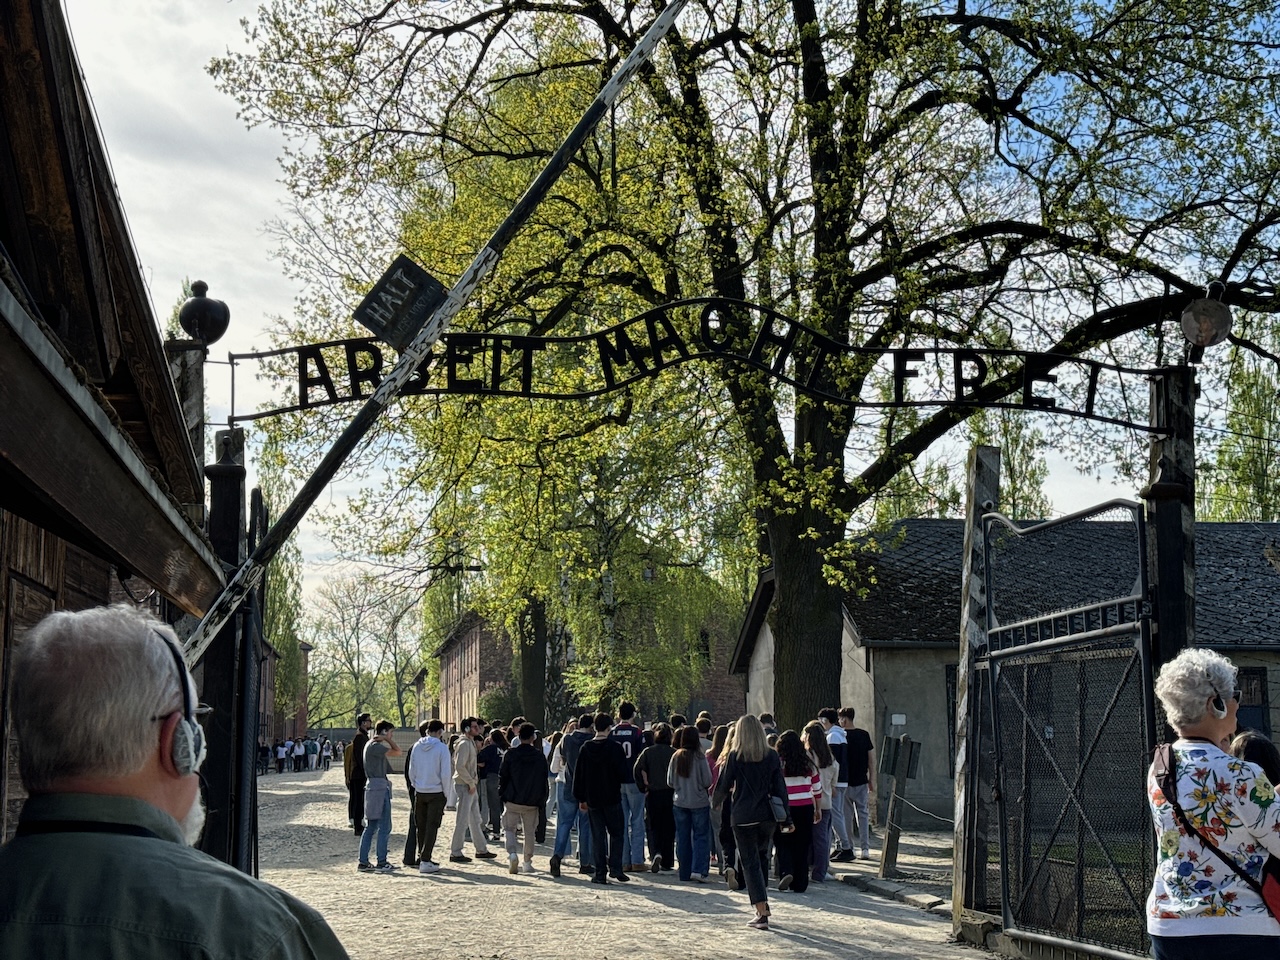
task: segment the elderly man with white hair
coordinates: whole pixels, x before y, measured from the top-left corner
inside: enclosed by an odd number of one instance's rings
[[[13,841],[0,849],[0,957],[259,958],[345,958],[347,954],[319,913],[291,896],[193,849],[204,821],[197,772],[205,754],[194,686],[171,628],[127,605],[49,615],[18,643],[12,667],[11,713],[19,745],[19,771],[28,794]]]
[[[1280,856],[1280,807],[1273,786],[1259,767],[1224,751],[1236,729],[1240,692],[1236,687],[1237,669],[1225,656],[1207,649],[1185,649],[1161,668],[1154,689],[1179,739],[1158,749],[1146,786],[1155,827],[1158,859],[1147,907],[1147,928],[1157,960],[1230,960],[1280,956],[1280,921],[1271,916],[1255,887],[1268,853]]]

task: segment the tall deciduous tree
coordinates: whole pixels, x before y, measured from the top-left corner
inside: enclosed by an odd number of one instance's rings
[[[632,92],[545,204],[461,323],[545,334],[614,318],[604,307],[621,297],[657,303],[696,293],[755,301],[787,312],[833,340],[877,352],[901,346],[957,345],[1110,355],[1140,366],[1156,362],[1166,321],[1212,277],[1225,281],[1228,302],[1269,312],[1280,209],[1275,4],[1254,0],[1208,4],[1178,0],[1117,4],[1046,0],[967,2],[710,0],[686,12]],[[339,222],[369,224],[369,234],[343,252],[407,245],[420,260],[446,272],[459,261],[458,238],[486,231],[491,220],[451,234],[409,229],[445,209],[459,227],[479,209],[453,200],[478,194],[511,203],[645,25],[650,10],[630,4],[406,1],[373,7],[275,0],[249,29],[249,51],[214,62],[215,76],[239,99],[248,122],[274,123],[299,136],[286,159],[286,179],[308,212],[309,252]],[[752,369],[724,363],[712,369],[748,451],[758,511],[775,569],[775,712],[790,725],[840,697],[841,578],[847,523],[903,470],[963,419],[965,412],[946,408],[889,437],[875,416],[793,394]],[[867,398],[883,387],[884,367],[872,358],[817,369],[815,382],[829,391]],[[1011,359],[971,399],[992,400],[1018,390],[1024,371]],[[502,107],[504,89],[522,89],[537,107],[515,125]],[[725,336],[745,353],[756,333],[747,317],[729,316]],[[334,286],[357,291],[382,264],[363,264]],[[1145,410],[1146,397],[1100,397],[1102,409]],[[1054,389],[1077,398],[1089,387],[1064,375]],[[815,357],[801,349],[793,359],[801,376],[811,373]]]

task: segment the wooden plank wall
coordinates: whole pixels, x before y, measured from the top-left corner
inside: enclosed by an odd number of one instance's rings
[[[69,544],[54,535],[10,513],[0,510],[0,617],[0,679],[4,688],[0,692],[0,771],[0,838],[11,838],[25,794],[18,777],[17,758],[18,744],[8,715],[11,653],[21,641],[22,633],[47,614],[58,609],[80,610],[108,602],[111,571],[110,564]]]

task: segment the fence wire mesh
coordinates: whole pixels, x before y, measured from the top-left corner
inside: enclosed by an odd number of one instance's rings
[[[973,769],[975,801],[971,811],[970,885],[966,899],[975,909],[1001,912],[1014,928],[1141,954],[1148,950],[1143,907],[1154,861],[1152,832],[1143,798],[1147,762],[1149,701],[1143,600],[1145,596],[1144,532],[1137,505],[1111,504],[1092,512],[1019,532],[999,517],[986,522],[988,630],[986,652],[976,662],[982,691],[973,713],[980,732]],[[999,863],[993,870],[989,852],[998,839]]]
[[[1143,550],[1136,511],[1127,505],[1117,504],[1086,515],[1074,517],[1024,533],[998,520],[987,523],[987,560],[989,624],[994,628],[1070,611],[1097,607],[1140,596]]]
[[[1153,834],[1144,797],[1146,762],[1143,673],[1134,643],[1110,640],[1038,655],[1011,655],[1000,662],[995,693],[1001,765],[998,782],[1004,799],[1005,863],[1010,913],[1017,927],[1143,953],[1146,949],[1144,901],[1152,880]]]

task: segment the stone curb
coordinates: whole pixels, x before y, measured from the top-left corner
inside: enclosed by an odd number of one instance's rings
[[[904,903],[940,916],[950,917],[952,913],[952,906],[950,902],[934,894],[917,892],[907,886],[890,881],[853,874],[846,874],[839,879],[845,883],[870,894]]]

